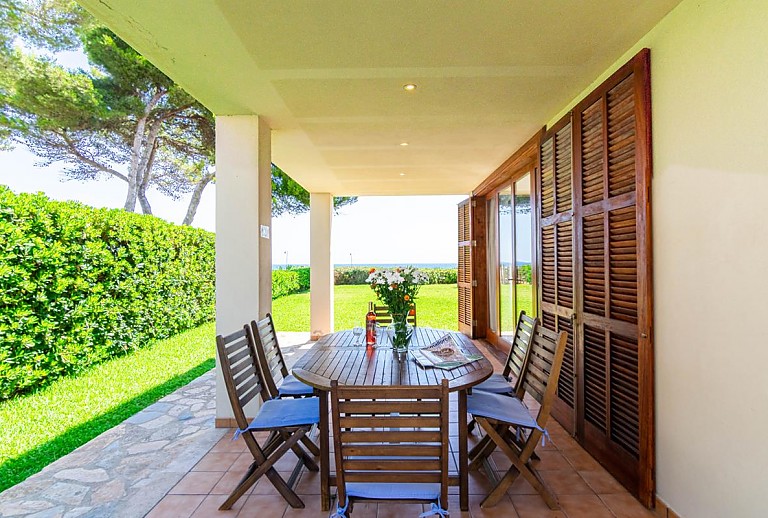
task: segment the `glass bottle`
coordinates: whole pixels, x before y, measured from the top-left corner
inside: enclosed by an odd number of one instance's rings
[[[376,344],[376,316],[374,310],[374,303],[369,301],[369,310],[366,316],[366,346],[372,346]]]

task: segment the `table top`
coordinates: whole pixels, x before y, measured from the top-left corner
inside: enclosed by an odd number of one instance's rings
[[[327,335],[318,340],[293,367],[293,375],[301,381],[321,390],[330,390],[330,380],[335,380],[344,385],[378,385],[383,386],[406,385],[439,385],[444,377],[449,380],[450,391],[469,388],[487,379],[493,372],[493,366],[485,357],[460,367],[449,370],[421,367],[410,354],[397,354],[389,347],[367,348],[361,341],[363,337],[355,337],[350,329]],[[413,349],[427,346],[447,334],[452,334],[457,344],[468,354],[482,354],[468,337],[460,333],[424,327],[416,327],[409,347]]]

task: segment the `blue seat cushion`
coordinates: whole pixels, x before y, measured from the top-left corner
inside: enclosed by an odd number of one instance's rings
[[[291,373],[288,376],[284,378],[279,388],[278,387],[279,396],[298,396],[311,395],[315,392],[312,387],[298,380]]]
[[[261,407],[257,415],[248,426],[247,430],[270,430],[276,428],[307,425],[311,425],[319,423],[319,398],[303,398],[301,399],[275,399],[264,402]]]
[[[358,482],[354,483],[346,483],[346,489],[347,495],[351,497],[386,500],[391,499],[437,500],[440,494],[441,487],[439,483],[365,483]]]
[[[479,384],[473,387],[472,390],[477,390],[500,394],[508,394],[512,392],[513,388],[512,383],[505,378],[500,374],[496,373],[491,375],[491,377]]]
[[[467,397],[467,412],[475,417],[486,417],[525,428],[537,429],[545,433],[545,430],[539,426],[531,415],[529,411],[518,398],[509,396],[480,391],[475,391]]]

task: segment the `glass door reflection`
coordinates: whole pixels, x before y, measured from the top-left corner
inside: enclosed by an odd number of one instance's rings
[[[498,193],[498,246],[499,290],[498,296],[499,306],[500,335],[508,338],[515,335],[515,308],[514,291],[515,287],[514,276],[514,231],[513,192],[511,186]]]
[[[515,321],[521,309],[531,316],[535,316],[533,300],[532,267],[532,252],[533,248],[532,233],[531,188],[531,175],[527,174],[514,183],[514,227],[515,235],[513,240],[515,253],[514,262],[516,269],[514,277],[515,291]]]

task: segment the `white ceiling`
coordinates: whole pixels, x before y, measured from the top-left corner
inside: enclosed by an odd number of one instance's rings
[[[161,0],[77,0],[217,115],[258,114],[266,118],[273,130],[273,161],[310,191],[349,195],[467,194],[676,5],[680,0],[453,0]],[[416,90],[408,93],[402,88],[405,83],[416,83]]]

